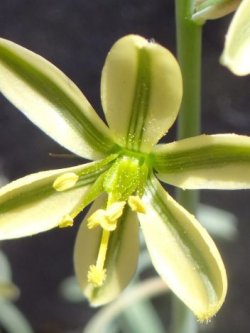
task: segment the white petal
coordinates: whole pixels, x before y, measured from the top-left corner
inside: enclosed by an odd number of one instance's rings
[[[155,155],[155,168],[158,173],[157,176],[162,180],[167,183],[186,189],[246,189],[250,188],[250,137],[232,134],[219,134],[217,135],[203,135],[185,139],[176,142],[156,146],[154,151]]]
[[[182,95],[182,80],[179,66],[175,58],[168,50],[156,43],[135,35],[129,35],[117,41],[111,49],[106,60],[102,73],[101,90],[102,103],[108,123],[115,136],[123,146],[136,150],[150,151],[152,146],[166,133],[176,119],[180,104]]]
[[[226,66],[236,75],[242,76],[245,75],[250,74],[250,0],[242,0],[242,1],[235,14],[233,18],[226,36],[225,46],[221,58],[221,63]]]
[[[102,230],[99,226],[93,229],[88,229],[86,221],[89,216],[99,208],[103,208],[106,198],[103,196],[95,201],[80,227],[77,236],[74,253],[74,264],[77,278],[81,288],[93,306],[98,306],[109,302],[116,298],[127,285],[131,279],[136,269],[139,250],[138,229],[138,222],[136,214],[125,208],[124,214],[120,219],[116,230],[111,233],[106,260],[104,266],[107,271],[107,277],[102,287],[95,288],[87,282],[87,275],[90,265],[95,265],[99,249]]]
[[[74,167],[50,171],[41,172],[24,177],[13,182],[0,189],[0,240],[4,239],[17,238],[31,235],[54,228],[59,225],[63,218],[75,210],[81,203],[90,185],[94,182],[98,175],[96,171],[90,170],[97,162],[87,164]],[[53,188],[53,184],[56,178],[61,175],[68,172],[78,172],[87,170],[91,171],[81,178],[81,185],[72,188],[63,192],[58,192]]]
[[[59,69],[40,56],[12,42],[0,38],[0,91],[36,125],[57,142],[74,153],[83,157],[90,159],[97,159],[103,157],[111,150],[114,145],[107,127],[97,115],[85,97],[71,80],[64,75]]]
[[[147,207],[147,214],[138,214],[142,229],[153,264],[160,275],[167,284],[173,291],[195,314],[201,320],[207,320],[217,312],[221,306],[224,300],[227,288],[227,280],[224,266],[219,253],[213,241],[205,230],[196,219],[168,195],[155,178],[152,178],[148,183],[145,194],[142,199]]]

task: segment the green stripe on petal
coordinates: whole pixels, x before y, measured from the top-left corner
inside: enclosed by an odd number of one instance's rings
[[[60,144],[74,153],[83,157],[91,159],[97,159],[103,157],[111,150],[114,145],[107,127],[97,115],[85,97],[70,79],[66,77],[63,73],[45,59],[34,53],[14,43],[4,39],[0,39],[0,91],[37,126]]]
[[[153,264],[162,278],[179,298],[188,306],[201,321],[207,320],[217,312],[221,306],[225,298],[227,287],[227,281],[225,269],[219,253],[213,241],[205,230],[196,219],[174,200],[168,194],[161,186],[155,178],[151,178],[147,185],[145,193],[142,199],[147,208],[146,214],[138,214],[142,229]]]
[[[233,18],[226,36],[225,46],[220,60],[222,64],[226,66],[235,74],[240,76],[250,74],[250,18],[250,0],[242,0]]]
[[[17,238],[31,235],[48,230],[57,226],[80,206],[87,193],[89,187],[106,168],[104,161],[99,162],[95,162],[79,166],[50,171],[46,171],[26,176],[7,185],[0,189],[0,240],[4,239]],[[53,187],[55,180],[60,176],[68,173],[75,173],[79,175],[79,180],[75,187],[73,187],[68,190],[61,192],[56,191]]]
[[[101,91],[102,103],[109,126],[121,145],[133,150],[150,151],[153,145],[166,133],[173,123],[178,113],[182,95],[182,80],[179,66],[172,54],[165,48],[153,42],[136,35],[129,35],[119,40],[115,43],[107,57],[103,70],[101,84]]]
[[[221,134],[217,135],[203,135],[182,140],[168,144],[158,145],[154,148],[155,169],[158,173],[157,176],[163,181],[176,186],[186,189],[243,189],[250,188],[250,137],[231,134]]]
[[[82,290],[93,306],[98,306],[109,302],[116,298],[127,285],[131,279],[136,269],[139,250],[138,225],[136,214],[125,208],[123,216],[119,220],[116,231],[111,232],[107,254],[104,266],[106,269],[106,279],[101,287],[94,287],[88,283],[87,276],[90,265],[95,265],[97,258],[103,229],[100,226],[93,229],[88,229],[86,221],[98,208],[103,208],[107,199],[104,195],[95,201],[81,225],[77,236],[74,253],[74,264],[77,278]]]

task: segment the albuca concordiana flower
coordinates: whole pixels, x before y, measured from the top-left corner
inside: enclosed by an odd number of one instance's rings
[[[231,22],[227,33],[226,38],[224,49],[221,58],[221,63],[226,66],[235,74],[241,76],[250,74],[250,0],[242,0]]]
[[[194,21],[200,21],[202,24],[205,20],[212,19],[216,19],[226,15],[237,9],[230,24],[226,37],[224,49],[220,60],[222,64],[229,68],[235,75],[241,76],[250,74],[250,0],[195,0],[195,6],[194,13],[192,17]]]
[[[83,291],[93,305],[101,305],[114,299],[128,283],[135,271],[139,249],[138,235],[140,223],[154,267],[173,291],[195,314],[201,320],[206,320],[215,314],[223,303],[228,285],[224,266],[216,246],[204,228],[163,189],[156,177],[165,182],[186,189],[208,188],[225,189],[250,188],[250,137],[231,135],[203,135],[167,144],[156,144],[172,125],[176,118],[182,98],[182,80],[179,66],[171,53],[161,46],[136,35],[129,35],[117,41],[107,56],[101,78],[101,100],[109,128],[105,125],[79,90],[66,76],[46,60],[22,47],[4,39],[0,39],[0,88],[3,94],[34,123],[55,140],[75,154],[96,161],[91,163],[58,170],[41,172],[16,180],[0,190],[0,239],[23,237],[54,228],[72,225],[74,219],[90,202],[95,201],[79,229],[75,245],[74,260],[76,274]]]

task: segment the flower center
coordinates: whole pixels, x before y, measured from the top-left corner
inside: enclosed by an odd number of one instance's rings
[[[117,159],[106,173],[103,183],[103,189],[108,195],[106,209],[99,209],[92,214],[88,219],[88,228],[92,228],[100,226],[103,230],[97,259],[95,265],[90,265],[88,273],[88,282],[94,287],[99,287],[103,285],[105,281],[107,272],[106,265],[106,256],[111,235],[114,230],[116,230],[119,223],[119,219],[122,215],[126,203],[133,211],[144,214],[146,209],[140,198],[143,194],[144,184],[147,178],[148,172],[148,168],[145,162],[141,159],[131,156],[122,156]]]
[[[99,171],[99,176],[92,185],[81,203],[69,214],[63,217],[59,225],[60,228],[68,227],[73,225],[73,220],[82,210],[85,207],[103,192],[107,192],[108,198],[105,207],[97,210],[88,218],[87,225],[89,229],[99,227],[103,228],[96,263],[90,265],[87,275],[88,281],[93,287],[101,287],[105,281],[107,272],[107,259],[106,261],[108,247],[112,233],[116,230],[123,212],[125,205],[128,205],[132,211],[139,213],[145,213],[146,209],[141,199],[144,191],[144,186],[147,179],[151,163],[150,156],[139,152],[135,152],[127,150],[122,150],[119,155],[112,155],[104,160],[99,162],[99,168],[94,169]],[[57,177],[53,184],[53,188],[59,192],[70,190],[76,186],[81,186],[82,178],[87,173],[85,168],[84,173],[67,172]],[[108,168],[105,166],[112,161],[112,165]],[[93,171],[93,167],[90,167],[90,172]]]

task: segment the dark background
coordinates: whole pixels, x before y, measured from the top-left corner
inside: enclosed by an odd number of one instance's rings
[[[129,33],[136,33],[149,38],[153,38],[175,53],[174,1],[166,0],[153,0],[149,1],[135,0],[97,0],[93,1],[79,0],[0,0],[0,35],[33,50],[49,60],[62,70],[80,87],[94,107],[101,113],[99,86],[101,71],[108,50],[117,39]],[[80,332],[93,312],[86,303],[78,304],[71,304],[61,299],[58,293],[58,286],[62,279],[73,274],[72,257],[73,246],[77,227],[70,229],[56,230],[28,238],[3,242],[2,246],[12,265],[14,281],[22,290],[21,296],[17,303],[32,325],[35,331],[40,333],[73,332]],[[237,78],[226,69],[219,65],[218,59],[223,47],[224,38],[231,16],[221,20],[208,23],[204,30],[203,65],[203,96],[202,132],[207,133],[220,133],[233,132],[250,135],[250,77]],[[249,256],[250,243],[249,238],[249,201],[250,195],[249,191],[202,191],[201,197],[202,201],[231,211],[238,216],[240,237],[233,243],[217,242],[227,267],[229,282],[229,290],[226,303],[215,319],[215,326],[210,328],[211,333],[249,333],[250,301],[249,297],[250,285]],[[0,95],[0,171],[10,180],[38,171],[76,164],[78,160],[63,160],[50,157],[49,152],[60,153],[65,151],[32,125],[29,121]],[[169,306],[163,303],[160,312],[168,314]]]

